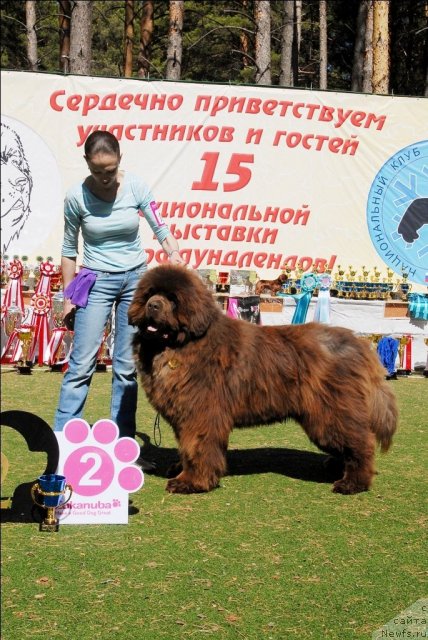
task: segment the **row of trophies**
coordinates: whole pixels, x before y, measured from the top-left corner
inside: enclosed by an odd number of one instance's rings
[[[333,297],[349,299],[376,300],[386,300],[394,298],[405,301],[412,287],[408,280],[408,274],[403,272],[402,277],[394,277],[394,271],[388,267],[386,277],[381,278],[381,273],[375,265],[372,270],[363,265],[360,273],[350,264],[347,269],[338,264],[336,273],[325,272],[317,275],[323,276],[323,282],[330,277],[330,292]],[[293,269],[286,268],[285,273],[288,278],[283,287],[283,293],[299,293],[303,272],[300,268]],[[317,287],[312,294],[318,295]],[[291,276],[294,270],[294,277]]]
[[[314,276],[318,277],[318,281],[322,288],[330,289],[330,296],[347,299],[378,300],[396,299],[406,301],[412,286],[408,281],[408,274],[404,272],[401,277],[397,277],[392,269],[387,268],[386,276],[382,277],[382,273],[376,266],[371,269],[363,265],[360,272],[350,264],[347,269],[338,264],[337,270],[333,275],[330,271],[320,272],[314,272]],[[242,271],[218,272],[214,270],[202,269],[197,271],[209,288],[214,290],[218,293],[228,294],[232,284],[243,284],[245,293],[253,294],[258,278],[255,271]],[[307,275],[300,267],[292,268],[286,267],[282,272],[282,276],[286,276],[279,294],[293,295],[301,292],[302,278]],[[317,297],[320,287],[316,286],[312,294]]]
[[[10,346],[2,356],[2,361],[7,361],[8,357],[11,363],[15,363],[20,374],[28,375],[32,374],[33,361],[30,357],[33,342],[35,338],[35,326],[26,322],[26,317],[18,306],[11,306],[4,311],[3,326],[7,341]],[[68,330],[64,323],[63,314],[64,297],[61,290],[52,297],[52,307],[50,313],[50,319],[52,327],[52,334],[56,331],[58,338],[55,349],[50,350],[50,354],[46,358],[45,364],[49,365],[52,371],[64,372],[72,344],[73,332]],[[97,357],[96,372],[102,372],[107,370],[107,365],[111,363],[110,352],[110,346],[112,330],[112,318],[110,317],[105,328],[102,342]],[[17,354],[17,360],[14,359],[13,353]],[[15,336],[16,341],[12,341]]]
[[[44,259],[42,256],[37,256],[35,264],[29,264],[27,255],[20,258],[16,255],[12,257],[14,261],[20,260],[22,267],[22,287],[23,291],[35,290],[40,278],[40,267]],[[61,266],[57,265],[54,270],[51,276],[51,291],[56,292],[60,291],[62,284]],[[1,270],[0,275],[2,288],[6,287],[9,281],[8,267],[9,256],[3,255],[1,259]],[[50,256],[45,259],[50,263],[52,259]]]

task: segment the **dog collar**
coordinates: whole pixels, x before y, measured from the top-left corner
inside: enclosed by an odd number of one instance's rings
[[[180,362],[175,358],[172,358],[172,359],[168,361],[168,365],[170,368],[170,369],[174,370],[180,366]]]

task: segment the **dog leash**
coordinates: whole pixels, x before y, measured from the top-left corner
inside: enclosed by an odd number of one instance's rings
[[[160,425],[160,415],[158,412],[155,418],[153,428],[153,436],[154,442],[157,447],[160,447],[162,439]]]

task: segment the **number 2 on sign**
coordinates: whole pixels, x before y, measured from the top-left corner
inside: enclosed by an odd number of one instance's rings
[[[228,175],[234,175],[238,178],[231,182],[223,182],[223,191],[227,192],[240,190],[248,184],[252,176],[251,169],[243,164],[252,164],[254,161],[254,154],[241,154],[233,153],[231,157],[226,173]],[[193,182],[192,186],[192,190],[196,190],[217,191],[219,182],[214,181],[214,176],[217,166],[219,156],[219,152],[207,152],[202,155],[202,160],[206,163],[202,175],[201,180]]]
[[[95,474],[98,472],[102,465],[102,460],[101,456],[95,453],[86,453],[81,456],[80,462],[84,464],[91,460],[93,464],[90,467],[87,472],[82,475],[80,481],[80,486],[101,486],[102,482],[100,478],[94,478]]]

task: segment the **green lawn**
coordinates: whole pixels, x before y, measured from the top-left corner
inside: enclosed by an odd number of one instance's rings
[[[62,525],[58,533],[41,533],[36,523],[7,521],[2,523],[2,640],[45,638],[68,640],[161,640],[211,638],[233,640],[278,640],[307,638],[339,640],[371,638],[374,631],[426,594],[425,536],[426,512],[426,461],[424,457],[428,379],[414,376],[390,382],[399,400],[400,426],[390,453],[377,456],[377,474],[371,491],[354,496],[334,495],[323,465],[324,456],[311,446],[299,426],[294,423],[234,431],[229,448],[230,475],[223,478],[220,488],[208,494],[184,496],[165,493],[164,469],[175,454],[175,443],[170,426],[161,422],[162,445],[154,448],[153,425],[155,414],[140,392],[139,442],[149,441],[144,454],[157,462],[156,473],[146,473],[144,487],[133,495],[129,525]],[[62,375],[38,369],[30,378],[4,368],[2,375],[2,410],[17,409],[35,412],[51,425]],[[11,495],[18,484],[35,479],[44,469],[47,460],[43,453],[30,453],[20,435],[6,427],[2,427],[2,445],[11,465],[1,495]],[[85,417],[90,423],[109,415],[110,374],[95,374]]]

